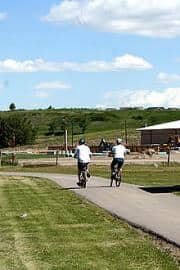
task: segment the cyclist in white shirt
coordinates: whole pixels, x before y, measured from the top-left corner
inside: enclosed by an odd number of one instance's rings
[[[113,157],[113,159],[111,165],[111,172],[112,174],[114,170],[113,169],[116,164],[118,165],[119,174],[121,174],[122,170],[122,167],[124,163],[125,154],[128,152],[129,152],[123,144],[122,146],[122,139],[118,138],[116,140],[116,145],[112,147],[111,153]]]
[[[90,177],[90,174],[88,170],[88,165],[90,161],[92,153],[91,152],[89,147],[85,144],[85,141],[82,137],[79,141],[79,144],[76,149],[74,154],[74,158],[77,158],[78,162],[77,164],[78,168],[78,176],[79,182],[76,184],[80,185],[80,176],[81,170],[85,168],[87,171],[87,177]]]

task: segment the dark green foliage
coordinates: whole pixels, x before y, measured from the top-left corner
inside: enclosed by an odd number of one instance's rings
[[[131,117],[133,118],[131,119],[138,120],[143,120],[143,116],[139,115],[135,115]]]
[[[10,111],[14,111],[16,108],[15,103],[11,103],[9,106]]]
[[[68,132],[71,132],[73,124],[74,133],[79,134],[83,132],[87,133],[92,132],[114,130],[124,130],[124,124],[126,119],[127,127],[129,129],[134,129],[139,128],[145,126],[145,124],[150,125],[173,121],[180,119],[180,110],[170,110],[166,109],[162,110],[136,110],[138,109],[115,110],[107,111],[109,110],[85,109],[73,108],[75,109],[57,109],[35,110],[28,110],[22,111],[18,110],[9,112],[0,112],[0,117],[7,116],[7,113],[13,115],[14,113],[25,116],[27,119],[31,119],[32,124],[38,129],[38,135],[47,135],[48,131],[52,134],[55,125],[55,133],[59,132],[63,133],[63,128],[61,123],[63,118],[68,122],[67,124]]]
[[[8,147],[12,146],[30,144],[34,143],[36,135],[36,131],[34,127],[32,125],[31,120],[24,117],[23,116],[14,114],[5,118],[0,118],[0,147]]]
[[[79,119],[79,126],[81,130],[81,133],[84,134],[88,126],[90,121],[90,117],[87,115],[86,114],[82,115]]]

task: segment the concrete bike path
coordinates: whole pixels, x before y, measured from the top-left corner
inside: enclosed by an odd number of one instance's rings
[[[49,179],[55,182],[63,188],[68,189],[84,197],[90,201],[103,208],[122,219],[135,226],[141,228],[146,231],[154,234],[180,247],[180,196],[176,196],[168,193],[150,193],[142,190],[139,186],[122,183],[120,188],[114,187],[109,187],[109,182],[105,179],[97,177],[91,177],[87,185],[87,189],[81,189],[76,185],[77,177],[72,175],[55,174],[47,173],[29,173],[7,172],[0,172],[0,175],[25,176],[29,176],[45,178]]]

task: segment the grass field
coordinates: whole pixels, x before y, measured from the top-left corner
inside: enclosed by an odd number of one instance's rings
[[[149,109],[149,110],[128,109],[118,110],[113,109],[109,110],[105,110],[78,108],[67,109],[63,109],[37,110],[19,110],[3,112],[0,112],[0,117],[5,117],[16,114],[17,115],[21,115],[29,119],[37,130],[37,139],[34,147],[43,147],[49,145],[62,143],[63,139],[63,136],[45,136],[48,134],[50,125],[55,121],[55,128],[56,132],[53,134],[58,134],[58,132],[63,130],[61,126],[62,119],[66,119],[70,146],[71,144],[72,125],[73,125],[74,137],[74,141],[77,141],[80,136],[85,136],[89,143],[99,143],[101,138],[104,138],[108,141],[114,141],[115,138],[121,136],[124,140],[125,136],[125,120],[126,124],[129,144],[138,144],[140,137],[138,132],[136,132],[136,128],[142,127],[146,125],[152,125],[172,121],[179,120],[180,116],[180,111],[175,109],[171,110],[166,109],[162,110]],[[84,118],[85,124],[85,128],[83,131],[79,124]]]
[[[180,168],[179,164],[173,164],[172,162],[171,166],[163,165],[159,165],[157,168],[152,165],[125,165],[123,169],[123,182],[140,185],[147,186],[157,186],[180,185]],[[76,174],[77,170],[76,166],[42,166],[32,166],[23,167],[15,166],[8,166],[0,167],[0,171],[15,171],[36,172],[59,173]],[[90,169],[92,176],[98,176],[103,177],[106,179],[110,179],[110,170],[109,166],[94,165],[90,165]]]
[[[179,269],[179,265],[168,251],[161,246],[157,245],[150,237],[142,233],[141,234],[125,223],[112,217],[104,211],[67,190],[61,189],[53,183],[47,180],[24,177],[8,177],[0,176],[0,243],[0,269],[5,270],[23,270],[27,269],[34,270],[54,270],[65,269],[69,270],[74,269],[82,270],[91,269],[105,269],[157,270],[174,270]],[[19,217],[23,213],[27,213],[27,217],[23,218]]]

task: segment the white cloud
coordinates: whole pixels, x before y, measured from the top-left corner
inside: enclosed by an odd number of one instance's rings
[[[53,82],[44,82],[36,85],[35,88],[35,89],[40,90],[60,90],[64,89],[64,90],[72,88],[71,87],[71,86],[67,84],[61,82],[55,81],[51,81]]]
[[[41,90],[42,91],[36,91],[35,93],[35,97],[43,99],[47,99],[51,94],[49,92]]]
[[[49,97],[53,94],[54,94],[54,91],[59,90],[66,90],[71,89],[71,86],[67,84],[57,81],[52,81],[50,82],[46,82],[40,83],[36,85],[35,85],[34,89],[36,89],[35,95],[37,98],[41,98],[45,99]]]
[[[7,18],[7,14],[3,12],[0,12],[0,21],[5,20]]]
[[[4,82],[0,82],[0,90],[2,90],[6,88],[7,86],[8,88],[9,82],[10,81],[2,81]]]
[[[0,90],[4,89],[4,84],[0,82]]]
[[[180,74],[169,74],[161,72],[161,74],[160,72],[157,76],[157,80],[161,83],[168,84],[168,83],[180,81]]]
[[[119,33],[129,33],[152,37],[174,37],[180,35],[180,0],[169,0],[163,1],[155,0],[151,1],[147,0],[79,0],[63,0],[59,5],[55,5],[51,7],[48,14],[41,19],[53,23],[67,23],[87,26],[96,30]]]
[[[110,91],[105,94],[104,101],[104,105],[102,106],[109,107],[137,107],[135,106],[142,107],[147,107],[162,106],[167,108],[168,107],[180,107],[180,88],[168,88],[162,91],[152,90],[132,90],[114,91]]]
[[[42,59],[28,60],[20,62],[13,59],[7,59],[3,61],[0,61],[0,72],[61,72],[66,71],[89,72],[101,72],[118,71],[124,69],[131,69],[135,70],[144,69],[151,69],[152,65],[143,58],[128,54],[123,55],[112,60],[112,62],[100,61],[96,61],[98,60],[83,63],[73,62],[49,62]]]

